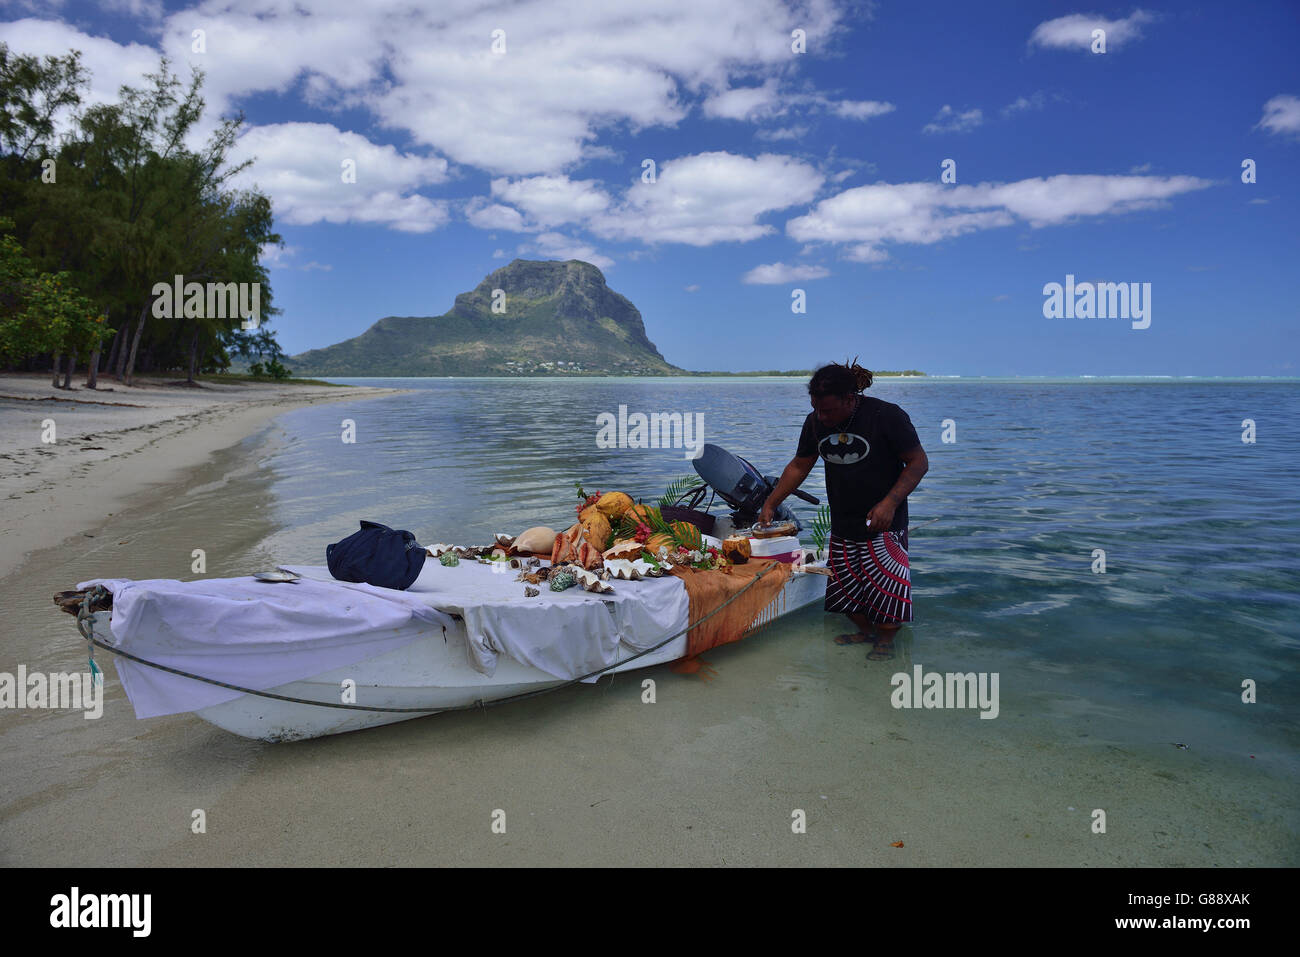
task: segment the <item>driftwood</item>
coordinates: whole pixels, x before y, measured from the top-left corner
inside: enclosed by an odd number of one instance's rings
[[[63,611],[75,616],[79,613],[87,590],[74,590],[56,593],[53,598],[54,603]],[[105,592],[104,596],[92,602],[90,608],[91,612],[107,610],[112,609],[112,595]]]

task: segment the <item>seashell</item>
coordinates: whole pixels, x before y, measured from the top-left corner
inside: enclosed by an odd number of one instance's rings
[[[532,587],[526,587],[524,593],[526,597],[536,597],[540,595],[540,590],[536,588]]]
[[[529,567],[537,567],[541,565],[541,560],[535,557],[533,557],[526,560],[525,564]]]
[[[516,558],[509,558],[509,567],[512,569],[519,569],[523,567],[523,564],[520,559]]]
[[[603,568],[600,574],[600,578],[604,581],[608,581],[612,576],[612,574],[608,568]]]
[[[556,534],[556,530],[543,526],[539,526],[528,529],[515,538],[513,543],[516,550],[522,552],[529,552],[536,553],[549,551],[552,547]]]
[[[613,588],[609,585],[597,579],[595,579],[583,585],[586,591],[596,593],[607,594],[613,592]]]
[[[634,540],[625,540],[616,543],[604,551],[603,556],[606,560],[617,559],[635,560],[640,557],[644,547],[641,543]]]
[[[535,573],[539,581],[546,581],[553,570],[548,567],[539,567]]]
[[[440,564],[446,567],[453,567],[459,565],[459,558],[454,551],[442,553],[439,557]]]
[[[496,544],[504,548],[508,548],[514,544],[514,537],[501,533],[496,533],[494,539]]]
[[[573,572],[566,569],[564,569],[550,576],[550,590],[556,592],[560,592],[572,587],[576,584],[576,577]]]
[[[442,554],[452,549],[453,545],[443,544],[442,543],[426,546],[426,551],[433,557],[438,557]]]

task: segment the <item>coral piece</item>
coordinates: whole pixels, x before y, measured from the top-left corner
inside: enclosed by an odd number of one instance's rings
[[[446,567],[453,567],[459,565],[459,558],[454,551],[443,552],[439,557],[440,564]]]

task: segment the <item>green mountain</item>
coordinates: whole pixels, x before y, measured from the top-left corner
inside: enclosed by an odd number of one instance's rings
[[[296,376],[462,376],[616,374],[678,374],[681,370],[667,363],[647,335],[640,313],[627,298],[609,289],[599,268],[583,261],[516,261],[488,275],[473,291],[457,295],[453,309],[438,317],[389,317],[379,320],[361,335],[326,348],[311,350],[289,358],[286,363]]]

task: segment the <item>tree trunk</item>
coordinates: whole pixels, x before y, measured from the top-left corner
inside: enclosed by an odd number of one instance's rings
[[[192,385],[194,382],[199,335],[199,320],[196,318],[190,348],[187,383]]]
[[[115,334],[111,344],[109,356],[105,369],[106,374],[112,375],[116,366],[119,354],[121,350],[121,344],[126,335],[123,328],[119,328]]]
[[[59,376],[62,353],[55,353],[53,358],[52,377],[52,385],[55,389],[60,387]]]
[[[152,301],[152,296],[144,304],[141,309],[130,348],[125,371],[124,383],[131,387],[136,358],[147,314]]]
[[[85,387],[92,390],[97,387],[98,368],[101,354],[102,336],[96,336],[95,345],[88,362],[88,369]]]
[[[78,350],[74,347],[68,358],[64,372],[64,376],[62,388],[66,390],[71,390],[71,378],[74,372],[77,359]]]

